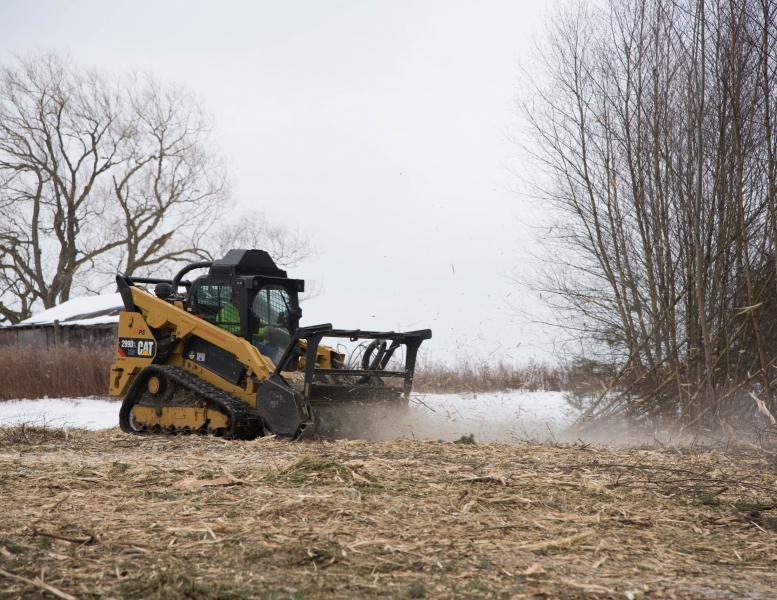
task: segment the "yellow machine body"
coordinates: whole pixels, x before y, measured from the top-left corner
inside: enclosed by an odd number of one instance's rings
[[[245,340],[201,319],[183,310],[182,306],[171,305],[134,286],[132,292],[133,301],[140,312],[120,312],[118,333],[119,343],[115,364],[111,365],[110,395],[124,396],[139,370],[153,363],[157,348],[150,327],[161,329],[167,334],[175,333],[178,338],[177,345],[168,355],[163,364],[180,366],[254,406],[256,401],[256,389],[251,383],[250,375],[256,375],[262,383],[275,367],[271,360],[260,353],[258,349]],[[202,368],[194,361],[183,357],[183,348],[188,335],[198,335],[227,350],[250,369],[246,387],[235,386],[212,372]],[[330,368],[332,359],[343,361],[343,355],[324,345],[319,345],[316,364],[322,368]],[[303,356],[298,372],[286,372],[282,374],[293,380],[298,379],[305,366],[305,360]],[[154,348],[149,355],[146,344],[151,344]],[[127,352],[128,348],[136,350],[130,356]]]
[[[137,287],[131,287],[132,299],[139,312],[121,312],[119,316],[118,343],[116,361],[111,367],[109,394],[115,396],[124,396],[140,371],[153,363],[158,349],[156,340],[151,332],[151,326],[166,335],[175,334],[178,339],[176,346],[167,354],[163,364],[181,367],[256,408],[258,386],[252,374],[262,383],[274,369],[274,364],[247,341],[185,311],[181,302],[170,304]],[[197,335],[230,352],[250,369],[243,386],[237,386],[182,355],[187,336]],[[210,417],[209,430],[224,426],[225,415],[216,416],[211,409],[209,418],[206,409],[179,407],[162,407],[162,410],[136,406],[132,409],[135,421],[148,427],[200,429]],[[328,346],[319,345],[316,364],[323,368],[330,368],[333,359],[342,361],[344,357]],[[288,381],[301,384],[305,365],[304,357],[300,362],[300,371],[282,373]]]
[[[216,411],[209,411],[207,407],[158,407],[134,406],[133,411],[134,421],[149,428],[156,426],[164,428],[174,428],[178,430],[198,430],[205,427],[212,432],[228,426],[228,419],[226,415]]]
[[[125,397],[118,416],[122,430],[129,433],[196,431],[243,439],[270,434],[295,438],[311,436],[320,425],[335,421],[325,414],[328,406],[387,402],[406,406],[418,345],[432,334],[427,330],[403,333],[334,329],[328,324],[300,328],[298,292],[304,291],[304,281],[287,278],[286,272],[277,268],[268,254],[260,250],[231,250],[219,261],[194,263],[183,268],[172,280],[146,279],[117,274],[117,284],[126,308],[119,316],[116,360],[110,370],[109,394]],[[374,340],[362,357],[362,369],[346,368],[344,355],[319,342],[324,337]],[[384,369],[395,350],[406,345],[406,370],[389,372]],[[210,268],[209,273],[192,281],[181,281],[182,274],[198,268]],[[388,386],[383,377],[404,377],[404,387]],[[155,295],[148,292],[137,283],[156,283]],[[322,407],[314,415],[312,404]],[[186,293],[176,291],[185,285]]]

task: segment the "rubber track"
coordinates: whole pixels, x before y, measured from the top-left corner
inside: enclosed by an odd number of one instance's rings
[[[152,365],[145,368],[137,375],[124,399],[120,412],[120,425],[122,430],[128,433],[141,433],[130,427],[129,418],[131,410],[135,403],[135,398],[141,395],[148,379],[155,374],[160,374],[172,381],[201,395],[210,405],[214,405],[230,417],[230,428],[225,433],[225,437],[248,440],[264,435],[265,429],[263,420],[257,411],[245,402],[202,379],[180,367],[164,365]]]

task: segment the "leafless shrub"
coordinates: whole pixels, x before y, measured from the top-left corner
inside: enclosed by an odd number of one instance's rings
[[[549,216],[540,231],[542,274],[530,284],[552,311],[551,322],[583,348],[586,358],[612,374],[585,415],[592,418],[626,415],[634,419],[674,418],[685,424],[715,428],[727,421],[756,416],[751,394],[759,396],[774,415],[777,402],[774,391],[777,348],[775,277],[777,240],[777,48],[777,3],[761,1],[571,0],[554,14],[523,78],[525,92],[517,104],[527,134],[522,143],[534,177],[526,182]]]

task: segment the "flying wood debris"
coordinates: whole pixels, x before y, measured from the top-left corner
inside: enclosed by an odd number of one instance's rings
[[[708,450],[658,447],[615,450],[597,446],[486,445],[416,442],[405,439],[374,443],[356,441],[291,443],[270,439],[234,443],[211,437],[131,437],[110,431],[65,433],[28,429],[0,429],[0,586],[18,596],[160,598],[179,597],[216,598],[303,598],[424,597],[705,598],[773,597],[777,549],[776,456],[752,449]],[[191,487],[173,485],[183,481],[199,482]]]

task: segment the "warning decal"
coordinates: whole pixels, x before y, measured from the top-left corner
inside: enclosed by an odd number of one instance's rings
[[[155,354],[155,341],[151,340],[135,338],[120,338],[119,343],[118,352],[120,356],[129,357],[136,357],[153,358]]]

